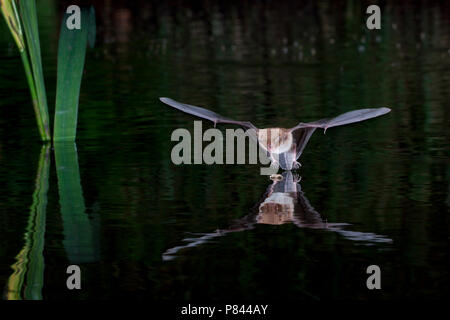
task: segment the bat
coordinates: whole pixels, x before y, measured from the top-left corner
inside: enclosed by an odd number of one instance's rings
[[[179,110],[213,122],[215,127],[217,123],[235,124],[254,132],[253,135],[261,147],[267,151],[273,163],[278,163],[283,170],[288,170],[297,169],[301,166],[298,160],[314,131],[318,128],[323,128],[325,133],[328,128],[349,124],[366,120],[380,116],[390,112],[392,110],[386,107],[378,108],[369,108],[350,111],[335,117],[322,119],[312,122],[305,123],[301,122],[297,125],[291,128],[281,128],[277,127],[271,128],[258,128],[248,121],[238,121],[225,117],[207,109],[179,102],[169,98],[163,97],[159,99],[164,103]]]

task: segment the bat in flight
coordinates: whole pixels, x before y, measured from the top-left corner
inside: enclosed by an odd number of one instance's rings
[[[335,117],[322,119],[312,122],[305,123],[301,122],[294,127],[288,129],[276,127],[272,128],[257,128],[251,122],[245,121],[237,121],[220,115],[212,111],[199,107],[178,102],[169,98],[163,97],[159,99],[166,104],[181,111],[212,121],[214,126],[218,123],[222,123],[235,124],[255,132],[254,137],[262,148],[267,151],[271,158],[272,162],[279,164],[283,170],[299,169],[300,163],[296,161],[301,155],[311,136],[317,128],[323,128],[326,132],[327,128],[349,124],[366,120],[380,116],[390,112],[390,108],[375,108],[361,109],[348,112]]]

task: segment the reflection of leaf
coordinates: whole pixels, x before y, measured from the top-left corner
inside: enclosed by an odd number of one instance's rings
[[[42,147],[36,180],[35,189],[26,231],[24,236],[25,240],[25,245],[16,257],[17,262],[12,267],[14,271],[8,281],[8,286],[7,299],[16,300],[21,299],[23,290],[23,298],[28,299],[38,300],[42,299],[42,294],[44,266],[44,260],[43,255],[46,218],[46,212],[50,159],[49,155],[50,145],[47,144]],[[24,286],[25,276],[26,278],[26,285]]]
[[[91,262],[97,260],[97,250],[93,238],[94,234],[93,227],[85,211],[85,206],[81,188],[79,171],[76,147],[75,143],[66,143],[60,142],[54,144],[57,175],[61,210],[65,239],[63,243],[70,262],[74,263]]]
[[[95,12],[92,6],[90,9],[86,8],[81,8],[81,29],[75,29],[71,30],[67,28],[66,22],[70,14],[66,13],[62,21],[58,51],[57,82],[54,131],[54,141],[74,141],[76,136],[79,96],[84,66],[87,43],[89,38],[90,45],[94,45],[95,35]]]

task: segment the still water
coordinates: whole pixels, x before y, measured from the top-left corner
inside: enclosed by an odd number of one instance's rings
[[[449,146],[450,28],[449,3],[424,7],[401,2],[384,6],[381,31],[368,31],[364,26],[364,8],[359,2],[347,1],[312,3],[283,2],[250,5],[237,2],[158,5],[144,1],[94,1],[97,13],[97,46],[88,52],[80,99],[77,144],[44,145],[40,143],[23,69],[15,46],[3,22],[0,26],[0,284],[5,299],[55,299],[222,300],[294,300],[439,298],[449,293],[449,251],[450,161]],[[302,166],[295,174],[285,173],[279,182],[260,175],[259,165],[173,165],[170,160],[172,131],[180,127],[192,131],[194,118],[159,103],[160,95],[209,108],[231,118],[251,121],[258,126],[292,127],[301,121],[311,121],[363,107],[389,107],[393,110],[386,116],[348,126],[316,131],[300,159]],[[57,40],[61,14],[69,2],[46,0],[38,3],[43,62],[51,115],[55,93]],[[82,290],[66,290],[66,268],[73,263],[82,269]],[[381,290],[366,289],[366,267],[377,264],[381,270]],[[213,124],[203,122],[204,130]]]

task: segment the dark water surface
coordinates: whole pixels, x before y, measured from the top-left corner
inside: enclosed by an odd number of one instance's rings
[[[250,3],[177,2],[160,5],[144,1],[94,1],[97,13],[98,35],[96,47],[88,53],[81,91],[77,144],[44,146],[40,142],[21,61],[3,21],[0,28],[0,280],[4,298],[83,299],[208,299],[282,300],[440,298],[449,292],[450,114],[450,3],[415,4],[402,1],[382,6],[383,18],[380,32],[365,29],[365,6],[358,1]],[[160,95],[207,107],[227,116],[252,122],[259,126],[291,127],[302,121],[310,121],[364,107],[391,107],[392,113],[370,121],[315,133],[301,158],[301,184],[296,184],[292,175],[275,185],[268,177],[259,175],[260,165],[173,165],[170,160],[172,131],[177,128],[193,129],[193,117],[172,110],[158,101]],[[54,108],[57,40],[61,15],[68,2],[46,1],[38,2],[44,69],[51,115]],[[82,291],[66,289],[66,267],[72,263],[82,267]],[[377,264],[381,269],[382,290],[367,290],[366,267]],[[203,122],[204,129],[213,125]]]

